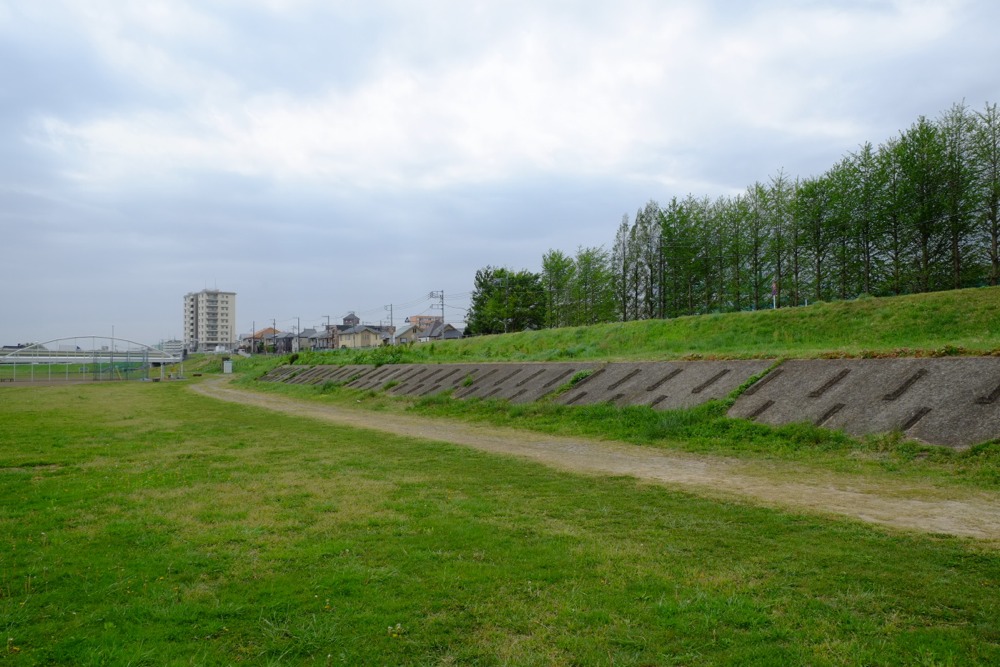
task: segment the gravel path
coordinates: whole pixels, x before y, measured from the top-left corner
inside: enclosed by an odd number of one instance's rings
[[[194,392],[218,399],[353,427],[458,444],[482,451],[530,459],[558,469],[600,475],[625,475],[705,495],[727,499],[739,498],[782,509],[830,513],[902,529],[977,538],[1000,546],[1000,494],[956,489],[934,489],[922,486],[873,481],[863,476],[821,472],[782,462],[758,462],[680,453],[621,443],[544,435],[524,431],[407,415],[379,413],[314,403],[233,388],[225,378],[211,378],[193,385]]]

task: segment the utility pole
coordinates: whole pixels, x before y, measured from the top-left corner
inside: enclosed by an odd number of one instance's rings
[[[390,315],[391,345],[395,346],[396,342],[394,322],[393,313],[393,306],[394,305],[390,304],[383,307],[388,311]]]
[[[436,298],[440,299],[440,304],[436,307],[441,309],[441,339],[444,340],[445,311],[444,308],[444,290],[438,291],[431,291],[428,298],[434,299]]]

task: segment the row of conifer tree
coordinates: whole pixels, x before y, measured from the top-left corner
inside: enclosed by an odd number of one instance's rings
[[[1000,114],[994,102],[977,111],[960,102],[934,120],[921,116],[912,126],[877,146],[865,143],[818,176],[792,179],[782,171],[734,196],[672,198],[665,206],[651,200],[631,218],[625,214],[610,247],[579,248],[574,256],[555,249],[544,254],[540,273],[489,267],[478,271],[468,320],[470,333],[492,333],[538,327],[552,327],[803,305],[811,301],[924,292],[1000,283]]]

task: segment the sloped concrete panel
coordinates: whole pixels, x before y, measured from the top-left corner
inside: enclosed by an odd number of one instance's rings
[[[577,372],[594,369],[595,363],[554,362],[548,363],[493,364],[479,364],[481,371],[474,379],[471,385],[456,391],[455,396],[461,398],[503,399],[515,403],[524,403],[536,401],[554,392]]]
[[[390,365],[386,365],[376,368],[371,368],[350,383],[349,386],[360,389],[379,389],[392,380],[394,376],[398,375],[401,369],[399,367]]]
[[[393,394],[415,396],[428,396],[461,386],[469,377],[473,377],[478,373],[478,369],[473,365],[453,364],[445,364],[438,366],[429,366],[412,365],[408,372],[400,375],[400,384],[391,390]]]
[[[965,446],[1000,436],[1000,358],[975,358],[838,360],[798,360],[786,362],[741,396],[729,412],[729,416],[753,419],[759,422],[776,425],[798,422],[807,422],[859,436],[899,430],[909,437],[935,444]]]
[[[327,377],[324,381],[328,380],[339,383],[349,384],[357,381],[375,370],[372,366],[362,365],[350,365],[341,367],[339,370]]]
[[[725,397],[752,377],[766,370],[773,362],[765,360],[715,361],[612,363],[604,365],[559,398],[558,402],[568,405],[578,405],[610,402],[619,405],[646,405],[659,410],[687,408],[718,398]]]

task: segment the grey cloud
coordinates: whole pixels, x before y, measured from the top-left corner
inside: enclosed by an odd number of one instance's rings
[[[906,3],[630,3],[445,3],[443,14],[413,3],[290,3],[287,13],[249,3],[170,4],[204,21],[191,29],[122,23],[112,35],[75,29],[75,14],[56,4],[12,13],[14,23],[0,24],[0,226],[5,244],[0,270],[0,344],[111,330],[148,343],[180,333],[182,294],[208,286],[236,290],[241,331],[274,318],[285,329],[298,317],[307,326],[354,309],[377,322],[390,302],[428,309],[425,292],[444,288],[458,318],[476,270],[488,264],[537,270],[545,250],[611,244],[619,220],[653,199],[733,193],[782,169],[792,178],[816,175],[863,141],[882,142],[924,114],[932,117],[963,98],[974,108],[1000,97],[994,64],[1000,57],[995,31],[1000,11],[992,2],[955,2],[942,25],[927,28],[924,42],[895,31],[893,18],[914,15]],[[45,141],[43,117],[75,129],[125,119],[141,132],[94,134],[123,144],[55,147]],[[421,97],[426,88],[459,97],[450,83],[476,84],[475,75],[460,68],[487,62],[486,75],[517,77],[480,89],[497,100],[460,99],[474,110],[449,125],[456,100]],[[399,126],[362,128],[367,116],[351,116],[354,92],[375,88],[356,107],[371,115],[385,99],[430,106],[424,113],[388,115]],[[776,48],[777,36],[815,31],[818,19],[836,13],[849,29],[840,41]],[[300,143],[283,153],[285,134],[252,137],[253,123],[208,121],[239,119],[262,108],[288,115],[270,120]],[[324,138],[294,133],[307,120],[310,132],[322,133],[328,113],[342,135],[368,131],[358,142],[331,141],[314,170],[309,152]],[[158,148],[129,153],[133,138],[192,143],[191,154]],[[719,63],[713,59],[741,38],[747,57]],[[390,84],[413,87],[402,95],[376,95],[388,72]],[[386,137],[418,147],[408,152],[374,144]],[[156,62],[128,62],[129,52],[158,56]],[[506,138],[526,144],[504,155]],[[254,103],[277,92],[275,108]],[[280,158],[298,169],[268,169]],[[215,150],[232,150],[234,156],[213,161]],[[254,150],[270,140],[276,152]],[[489,133],[491,123],[506,124],[498,134]],[[865,28],[888,25],[881,36]]]

